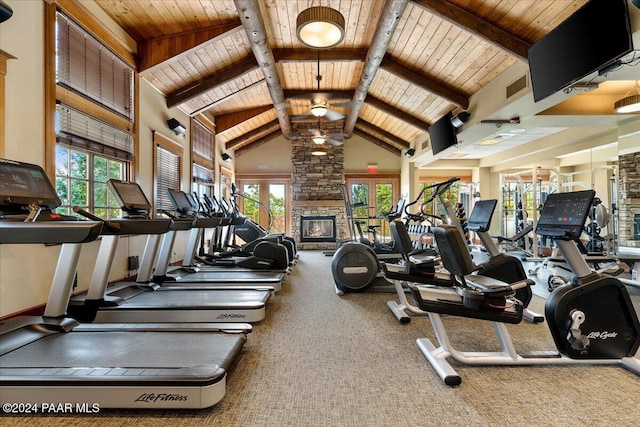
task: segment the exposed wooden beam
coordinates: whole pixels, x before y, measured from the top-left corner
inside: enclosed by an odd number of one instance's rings
[[[345,120],[345,127],[344,131],[349,138],[352,133],[368,90],[386,52],[388,45],[400,19],[406,7],[408,0],[386,0],[381,12],[379,21],[365,60],[364,67],[352,99],[352,106]]]
[[[446,86],[441,82],[435,81],[424,75],[414,71],[408,68],[392,59],[386,58],[382,60],[380,68],[398,77],[408,81],[415,85],[420,87],[436,95],[446,99],[454,104],[459,106],[463,109],[469,108],[469,99],[466,95]]]
[[[399,156],[401,154],[401,150],[385,142],[370,134],[363,130],[357,129],[359,128],[354,128],[353,133],[382,148],[394,154]]]
[[[216,133],[219,134],[252,118],[272,109],[273,105],[267,105],[236,112],[215,116]]]
[[[253,140],[261,137],[278,129],[279,127],[279,123],[278,119],[273,121],[252,130],[241,136],[233,139],[225,143],[225,148],[228,150],[232,150]]]
[[[250,142],[235,150],[234,151],[236,157],[240,156],[245,153],[252,149],[256,148],[283,134],[277,129],[272,132],[251,142]]]
[[[265,84],[265,80],[262,79],[249,85],[241,89],[215,101],[200,108],[190,113],[191,116],[193,116],[204,112],[229,100],[234,98],[242,94],[246,91],[254,88],[262,84]]]
[[[376,98],[369,94],[365,99],[365,103],[377,109],[382,112],[395,117],[421,130],[428,131],[429,127],[429,124],[412,115],[400,110],[377,98]]]
[[[248,56],[243,59],[240,63],[237,63],[223,71],[219,71],[207,78],[190,86],[189,88],[181,89],[167,95],[167,107],[170,108],[190,100],[206,92],[222,85],[229,81],[240,77],[247,73],[257,69],[258,65],[254,57]]]
[[[291,125],[283,92],[275,64],[275,60],[272,52],[270,48],[259,5],[258,0],[234,0],[237,9],[251,45],[253,53],[265,77],[271,98],[276,111],[282,132],[287,139],[291,133]]]
[[[360,62],[364,61],[368,50],[364,48],[346,49],[330,49],[321,51],[319,56],[317,50],[307,49],[288,49],[280,48],[278,49],[273,49],[274,58],[278,62],[317,62],[318,58],[322,61],[343,62],[351,62],[355,61]]]
[[[469,31],[486,42],[515,56],[522,60],[527,61],[527,51],[531,44],[496,26],[476,16],[462,8],[447,1],[439,0],[412,0],[417,4],[429,11],[454,24]]]
[[[315,91],[307,89],[301,90],[285,90],[284,93],[286,99],[301,99],[308,100],[311,98],[311,94],[323,94],[332,100],[350,100],[353,95],[353,90],[324,90],[320,92]]]
[[[372,124],[361,119],[359,119],[356,125],[357,127],[371,135],[378,134],[381,138],[394,146],[399,149],[409,149],[410,145],[409,143],[382,129]]]
[[[146,40],[138,44],[138,53],[140,57],[139,72],[143,75],[158,65],[171,61],[176,61],[186,56],[190,53],[206,45],[210,44],[243,28],[239,18],[229,22],[225,22],[205,29],[196,29],[186,32],[164,36],[157,38]]]

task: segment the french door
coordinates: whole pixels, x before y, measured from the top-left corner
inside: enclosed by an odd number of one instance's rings
[[[290,184],[290,179],[288,175],[286,178],[244,178],[238,177],[238,191],[241,195],[237,199],[238,206],[243,214],[257,223],[270,232],[290,234],[290,196],[289,192]]]
[[[363,176],[347,176],[346,183],[353,208],[353,213],[354,221],[359,221],[365,237],[371,239],[373,236],[367,236],[367,226],[373,225],[377,225],[378,238],[383,241],[389,239],[389,227],[384,215],[394,210],[399,200],[399,177],[395,175],[391,176],[377,176],[373,177],[367,175]]]

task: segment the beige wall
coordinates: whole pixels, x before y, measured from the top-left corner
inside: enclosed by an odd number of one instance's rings
[[[44,2],[7,0],[14,13],[11,19],[0,25],[0,48],[18,58],[9,61],[6,79],[6,137],[5,158],[44,165]],[[60,248],[59,246],[27,245],[0,245],[0,318],[45,303],[48,297],[50,282]],[[139,182],[146,194],[150,196],[153,185],[153,147],[150,130],[156,129],[183,146],[186,154],[183,163],[183,188],[189,190],[190,166],[188,134],[184,139],[175,136],[167,127],[166,120],[172,116],[188,126],[188,117],[176,108],[167,111],[164,98],[141,79],[140,90],[140,155]],[[145,237],[123,237],[119,243],[110,280],[120,279],[127,275],[126,259],[131,255],[141,256],[145,241]],[[87,289],[99,243],[93,242],[83,247],[78,273],[78,292]],[[175,259],[181,259],[186,239],[186,232],[176,238]],[[123,43],[126,47],[132,42],[124,36]],[[105,16],[101,16],[101,22],[106,22]]]
[[[236,174],[262,173],[291,173],[291,143],[281,135],[253,149],[234,158]],[[353,135],[350,139],[344,141],[345,173],[366,173],[368,164],[378,164],[378,173],[400,173],[402,161],[401,156],[397,156],[357,135]]]

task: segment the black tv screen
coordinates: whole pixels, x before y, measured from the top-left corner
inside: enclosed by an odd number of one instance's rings
[[[590,0],[530,48],[527,53],[534,99],[537,102],[578,81],[589,74],[607,66],[633,50],[632,38],[627,0]]]
[[[429,126],[429,133],[433,155],[435,155],[449,147],[457,144],[456,129],[451,123],[452,113],[450,112]]]

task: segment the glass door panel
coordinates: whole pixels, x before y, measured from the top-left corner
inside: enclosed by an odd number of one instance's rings
[[[266,228],[270,225],[269,231],[275,233],[285,233],[287,228],[286,225],[286,189],[285,184],[279,183],[270,183],[268,186],[268,206],[272,217],[271,224],[268,223]]]

